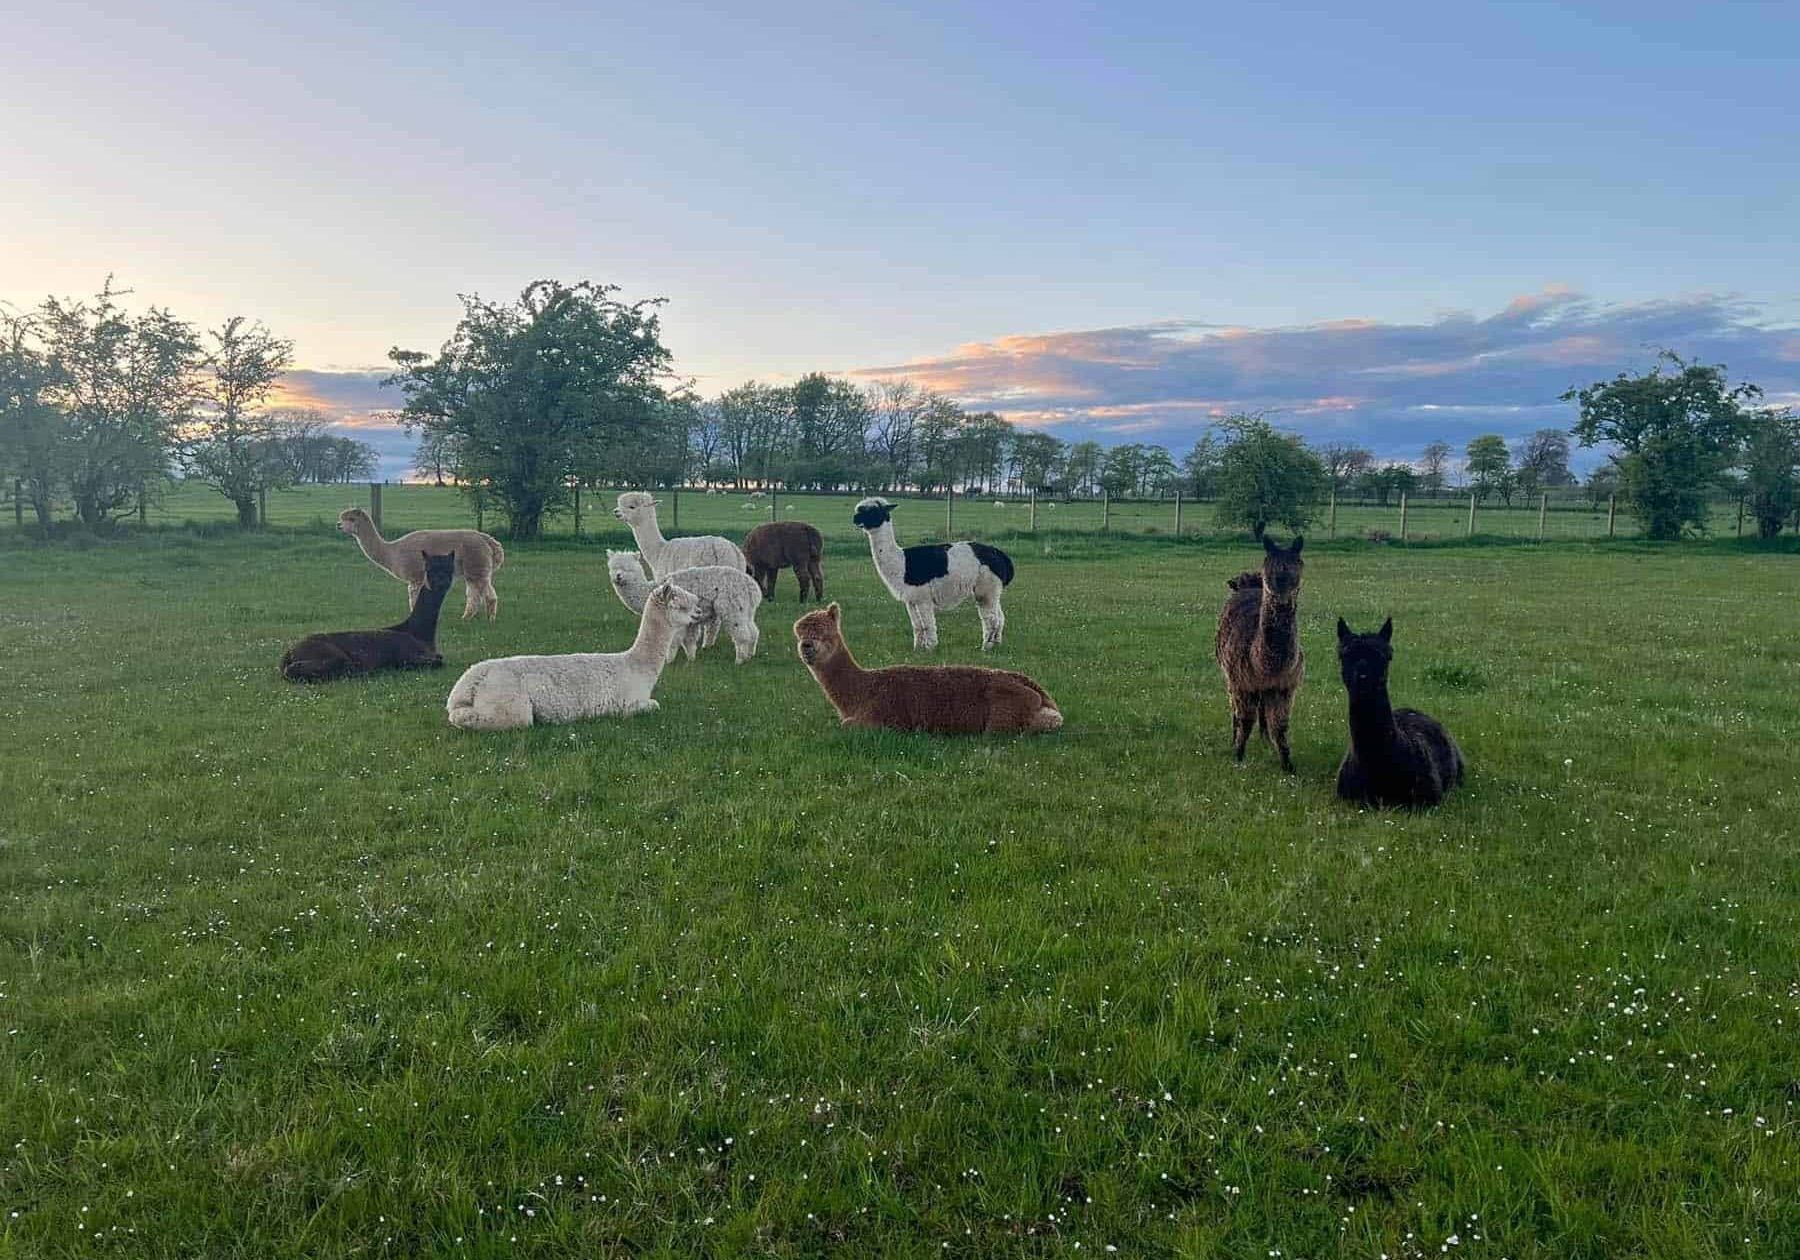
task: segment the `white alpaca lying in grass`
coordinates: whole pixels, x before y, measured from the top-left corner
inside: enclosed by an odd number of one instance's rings
[[[633,646],[625,652],[503,657],[482,661],[469,668],[458,681],[446,701],[450,724],[470,730],[505,730],[606,716],[628,716],[657,710],[659,704],[650,696],[668,658],[675,638],[691,623],[710,614],[706,603],[693,593],[665,581],[650,592]]]
[[[743,554],[736,544],[721,536],[699,536],[668,539],[663,536],[657,517],[658,501],[650,494],[642,492],[628,492],[618,495],[614,515],[628,525],[654,578],[660,581],[679,569],[716,565],[732,567],[744,572],[747,567]]]
[[[736,663],[742,664],[755,654],[760,636],[754,617],[763,597],[759,585],[742,570],[715,565],[681,569],[669,575],[667,580],[711,603],[713,617],[689,625],[679,640],[670,642],[670,657],[679,647],[693,661],[699,646],[712,647],[723,628],[736,648]],[[608,550],[608,572],[614,590],[628,609],[642,613],[652,588],[650,580],[645,577],[638,552]]]

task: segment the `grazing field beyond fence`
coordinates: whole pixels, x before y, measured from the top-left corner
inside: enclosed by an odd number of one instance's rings
[[[599,546],[510,545],[497,622],[444,622],[446,669],[307,688],[283,683],[274,662],[304,632],[397,621],[405,589],[334,533],[150,534],[47,545],[0,541],[0,1257],[1076,1256],[1699,1258],[1789,1256],[1800,1233],[1800,659],[1795,548],[1627,543],[1405,550],[1346,541],[1309,544],[1299,622],[1311,669],[1295,708],[1291,779],[1259,742],[1239,770],[1211,640],[1227,577],[1257,560],[1249,543],[1101,538],[1086,504],[1074,532],[1015,538],[1002,664],[1038,678],[1068,718],[1061,733],[1031,739],[937,739],[843,730],[792,649],[793,577],[762,610],[763,651],[737,668],[726,645],[668,669],[653,716],[476,737],[447,726],[443,698],[465,665],[496,654],[620,649],[636,624],[609,591]],[[1346,707],[1332,658],[1336,617],[1364,630],[1395,617],[1394,698],[1442,718],[1469,756],[1470,783],[1431,815],[1360,813],[1332,797]],[[843,499],[797,501],[829,535],[824,567],[852,648],[868,666],[913,659],[904,612],[879,585]],[[388,530],[464,520],[452,493],[389,487]],[[276,524],[328,521],[363,488],[274,497]],[[753,523],[739,499],[683,495],[684,529]],[[969,607],[943,615],[941,661],[977,660],[978,624]],[[904,538],[941,529],[941,500],[897,512]],[[970,532],[1019,528],[992,500],[967,507]]]
[[[894,518],[902,537],[943,537],[948,523],[957,533],[991,536],[1021,531],[1172,535],[1178,530],[1176,499],[1061,499],[957,495],[954,500],[889,495],[904,505]],[[664,503],[661,519],[665,531],[742,533],[753,525],[774,518],[808,520],[832,536],[857,537],[849,518],[859,494],[776,491],[762,494],[688,489],[657,491]],[[1378,537],[1423,542],[1468,538],[1471,518],[1468,494],[1411,498],[1403,520],[1399,500],[1386,505],[1351,499],[1321,505],[1308,533],[1316,537]],[[1478,505],[1474,514],[1475,536],[1560,539],[1638,537],[1641,526],[1624,508],[1568,496],[1509,507],[1495,499]],[[383,524],[390,534],[413,528],[475,526],[478,512],[458,488],[399,482],[380,487]],[[267,495],[267,524],[282,527],[330,526],[344,507],[370,507],[372,487],[362,483],[293,488]],[[210,488],[177,483],[157,497],[143,517],[153,527],[236,522],[234,505]],[[610,511],[620,488],[582,492],[579,526],[583,535],[603,533],[618,526]],[[1180,532],[1185,535],[1226,536],[1215,521],[1213,501],[1184,499],[1179,505]],[[1754,521],[1741,521],[1737,499],[1719,499],[1711,505],[1709,531],[1718,538],[1756,532]],[[573,510],[546,518],[545,536],[574,536],[578,522]],[[503,535],[503,520],[491,511],[481,516],[481,526]],[[17,527],[10,509],[0,529]],[[23,527],[36,529],[28,509]]]

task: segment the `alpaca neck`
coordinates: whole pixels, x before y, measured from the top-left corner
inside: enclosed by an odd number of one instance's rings
[[[645,521],[633,521],[632,531],[640,552],[654,569],[667,542],[662,532],[656,515],[653,511]]]
[[[1297,598],[1293,595],[1277,597],[1271,594],[1265,585],[1259,611],[1256,647],[1265,666],[1269,668],[1280,668],[1294,659],[1298,649],[1297,626]]]
[[[855,660],[847,645],[840,643],[839,649],[822,662],[809,663],[809,668],[834,706],[843,714],[860,693],[868,674]]]
[[[891,521],[886,521],[868,534],[873,558],[879,575],[892,593],[898,595],[904,590],[905,557],[897,541]]]
[[[1365,695],[1351,695],[1349,705],[1349,721],[1352,747],[1365,760],[1378,757],[1392,746],[1396,729],[1390,698],[1385,683],[1381,687]]]
[[[355,520],[353,523],[354,535],[361,549],[367,558],[383,567],[389,567],[392,558],[390,554],[390,545],[375,528],[372,522],[365,520]]]
[[[646,603],[637,635],[627,654],[638,664],[648,666],[659,672],[666,659],[674,631],[665,605],[652,600]]]
[[[394,628],[412,636],[429,645],[435,645],[435,635],[441,607],[448,592],[450,583],[447,579],[441,587],[427,585],[420,593],[408,618]]]

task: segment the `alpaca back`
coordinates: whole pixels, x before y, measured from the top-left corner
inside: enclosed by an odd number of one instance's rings
[[[669,539],[652,565],[654,580],[662,581],[678,570],[714,566],[732,567],[742,573],[747,566],[743,554],[735,544],[720,536],[700,536]]]

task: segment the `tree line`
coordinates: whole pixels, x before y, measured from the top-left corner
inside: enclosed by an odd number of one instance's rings
[[[306,482],[352,481],[375,475],[377,455],[366,443],[332,434],[318,413],[269,406],[279,379],[292,363],[293,345],[250,319],[236,316],[206,331],[158,306],[131,313],[111,280],[86,301],[50,298],[28,312],[0,310],[0,474],[14,481],[46,534],[59,510],[68,506],[83,525],[97,529],[139,510],[177,475],[214,488],[233,502],[241,525],[256,525],[260,497],[268,490]]]

